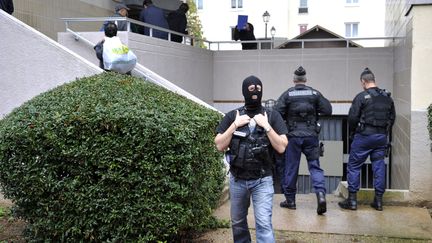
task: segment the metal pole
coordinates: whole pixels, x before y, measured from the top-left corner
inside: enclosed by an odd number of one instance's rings
[[[267,21],[265,24],[265,39],[267,39]]]

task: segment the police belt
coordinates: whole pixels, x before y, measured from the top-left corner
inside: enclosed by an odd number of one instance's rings
[[[387,128],[385,127],[371,126],[373,125],[364,124],[362,129],[360,129],[360,133],[365,135],[380,134],[387,134]]]
[[[293,122],[288,122],[288,127],[291,129],[315,129],[316,125],[314,122],[302,121],[291,121]]]
[[[261,169],[257,170],[252,170],[244,169],[233,166],[229,168],[232,174],[233,174],[236,179],[247,180],[251,180],[263,178],[268,176],[272,176],[272,167],[266,166]]]

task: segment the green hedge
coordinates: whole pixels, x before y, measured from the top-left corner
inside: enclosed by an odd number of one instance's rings
[[[110,73],[106,73],[74,81],[42,94],[27,102],[0,121],[0,181],[5,197],[12,199],[16,206],[15,213],[29,222],[28,235],[32,240],[71,241],[139,241],[172,240],[178,233],[202,227],[212,219],[211,212],[216,206],[222,190],[224,176],[222,158],[214,146],[215,127],[222,117],[218,113],[196,104],[183,97],[137,78]]]

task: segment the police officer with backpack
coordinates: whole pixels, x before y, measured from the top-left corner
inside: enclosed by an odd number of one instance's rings
[[[394,103],[388,91],[378,88],[375,82],[375,76],[369,68],[365,68],[360,77],[361,84],[364,90],[357,95],[354,99],[348,115],[348,120],[350,127],[356,129],[351,147],[349,159],[347,166],[347,176],[349,196],[346,200],[338,203],[341,208],[353,210],[357,210],[357,201],[356,194],[360,187],[360,169],[369,155],[371,160],[374,178],[375,197],[370,206],[379,211],[383,211],[383,205],[382,198],[385,191],[386,181],[386,166],[384,160],[388,152],[389,146],[388,137],[395,120],[395,110]]]
[[[227,151],[230,165],[230,185],[231,219],[232,229],[234,242],[252,242],[247,221],[248,210],[252,198],[256,226],[256,242],[275,242],[272,224],[272,206],[274,190],[273,185],[272,171],[274,161],[273,150],[279,153],[283,153],[288,142],[286,137],[287,129],[279,113],[264,108],[261,103],[263,88],[262,82],[256,76],[249,76],[243,81],[242,88],[245,104],[241,107],[227,113],[216,129],[217,133],[215,140],[216,148],[220,151]]]
[[[332,115],[332,107],[329,101],[318,91],[306,85],[306,71],[301,65],[294,73],[293,81],[295,86],[290,88],[281,95],[277,101],[276,110],[279,111],[286,123],[288,130],[288,136],[289,142],[285,154],[285,166],[282,181],[282,187],[286,200],[280,203],[280,206],[289,209],[296,209],[296,205],[295,198],[297,190],[296,186],[300,163],[301,153],[305,154],[315,193],[317,197],[317,214],[322,215],[327,211],[325,195],[326,194],[324,172],[320,167],[319,157],[320,155],[320,147],[318,137],[320,130],[318,119],[320,115]]]

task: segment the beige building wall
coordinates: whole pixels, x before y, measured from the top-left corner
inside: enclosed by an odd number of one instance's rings
[[[432,5],[420,5],[413,7],[410,13],[412,16],[412,34],[413,38],[412,47],[412,56],[411,89],[412,93],[411,114],[411,164],[410,173],[411,177],[410,184],[410,191],[414,200],[420,203],[424,201],[432,205],[432,177],[430,173],[432,172],[432,159],[431,142],[427,128],[427,108],[432,102],[432,75],[430,66],[432,62],[432,48],[431,44],[432,36],[432,30],[430,26],[432,13]]]
[[[385,24],[385,0],[361,0],[356,3],[349,3],[345,0],[308,0],[308,13],[299,13],[299,0],[290,0],[288,8],[288,18],[287,27],[289,39],[294,37],[300,34],[300,25],[307,25],[308,30],[317,24],[341,36],[345,36],[345,23],[358,23],[358,37],[379,37],[384,36]],[[355,41],[363,46],[383,46],[383,40],[370,40],[368,41]]]
[[[263,100],[276,99],[288,88],[294,85],[292,81],[294,72],[301,64],[306,70],[307,84],[319,90],[335,105],[346,104],[344,112],[335,112],[342,115],[347,115],[352,99],[362,90],[359,77],[365,67],[369,67],[375,74],[380,87],[393,91],[393,48],[313,48],[309,49],[284,49],[247,51],[223,51],[214,53],[214,98],[217,103],[226,103],[232,101],[240,103],[244,100],[241,91],[241,83],[248,75],[255,75],[263,81]]]
[[[392,169],[391,173],[392,183],[391,188],[409,189],[410,176],[411,134],[410,130],[411,126],[411,76],[412,36],[411,17],[404,16],[407,11],[407,6],[405,0],[401,1],[387,1],[386,22],[387,23],[386,30],[388,36],[402,36],[406,38],[396,39],[394,43],[389,43],[394,45],[394,60],[393,97],[397,115],[395,124],[393,128],[392,155]]]
[[[53,39],[56,40],[58,31],[59,32],[65,31],[65,25],[61,18],[72,17],[104,17],[112,15],[115,4],[115,2],[110,0],[96,0],[92,1],[76,0],[20,0],[14,2],[15,11],[12,15]],[[98,31],[103,22],[98,23],[83,23],[73,25],[74,29],[80,31]]]
[[[430,27],[432,12],[432,0],[429,4],[424,1],[419,5],[415,5],[415,1],[399,0],[401,1],[387,1],[387,33],[391,35],[403,36],[407,37],[394,43],[395,52],[394,75],[394,96],[397,113],[397,119],[394,129],[393,150],[392,187],[409,189],[409,202],[420,205],[432,205],[432,178],[429,174],[432,170],[432,164],[431,141],[428,134],[427,125],[427,108],[432,102],[432,90],[430,66],[432,53],[430,42],[432,38],[432,31]]]
[[[0,10],[0,33],[5,33],[2,37],[2,54],[0,58],[1,75],[0,84],[0,120],[15,108],[39,94],[55,87],[74,80],[81,77],[94,75],[102,72],[102,70],[81,57],[70,51],[51,39],[43,35],[11,16]]]
[[[131,48],[137,56],[138,63],[144,66],[197,97],[209,104],[213,104],[213,52],[208,50],[195,47],[150,37],[129,32],[119,32],[118,34],[124,44]],[[99,62],[92,47],[82,41],[76,41],[71,33],[58,33],[58,39],[59,43],[65,46],[93,63],[98,65]],[[78,32],[81,36],[87,39],[92,43],[96,43],[103,39],[104,35],[102,32]]]

